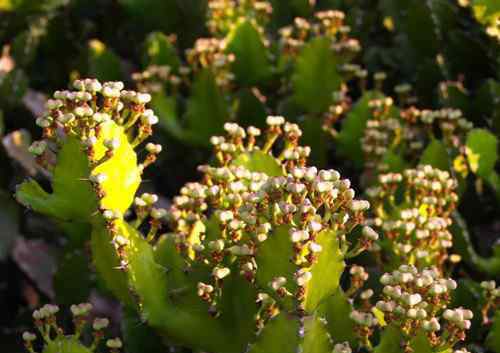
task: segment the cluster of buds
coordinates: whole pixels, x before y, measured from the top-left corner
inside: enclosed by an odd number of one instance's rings
[[[384,320],[389,324],[394,324],[402,330],[407,343],[420,332],[425,332],[432,346],[436,347],[451,348],[457,343],[465,340],[465,332],[470,328],[473,315],[472,311],[462,308],[448,309],[451,298],[451,292],[457,288],[457,283],[452,279],[442,278],[439,271],[435,268],[426,268],[420,271],[412,265],[401,265],[398,269],[390,273],[386,273],[379,279],[383,286],[383,300],[376,302],[376,309],[384,314]]]
[[[311,268],[317,260],[317,256],[324,249],[315,241],[319,234],[324,231],[338,239],[341,251],[346,255],[351,244],[346,235],[364,220],[364,212],[370,207],[367,201],[355,199],[355,191],[351,189],[349,180],[340,178],[340,174],[334,170],[320,170],[306,166],[309,149],[298,145],[301,130],[294,124],[286,123],[283,117],[272,116],[267,119],[268,127],[265,133],[254,127],[246,129],[231,123],[224,125],[228,136],[212,138],[219,167],[202,166],[198,169],[203,173],[202,182],[188,184],[181,189],[181,195],[174,198],[168,217],[179,251],[191,258],[212,266],[212,280],[198,284],[198,294],[202,299],[215,305],[224,279],[232,270],[227,266],[234,258],[239,267],[239,274],[253,284],[259,264],[256,257],[260,245],[270,237],[281,236],[288,237],[294,255],[289,259],[296,267],[293,284],[284,277],[276,277],[268,284],[269,296],[274,297],[294,297],[300,304],[307,294],[307,284],[312,278]],[[251,171],[239,164],[240,158],[250,158],[257,153],[274,164],[281,176],[272,176],[263,172]],[[217,224],[220,231],[215,234],[206,234],[213,228],[207,229],[205,222],[210,218],[209,222]],[[366,230],[366,237],[373,240],[375,232]],[[263,143],[258,143],[257,138],[262,135],[264,139]],[[283,151],[276,151],[282,145]]]
[[[225,88],[230,87],[234,79],[234,75],[231,71],[231,66],[235,59],[234,54],[228,53],[226,51],[227,43],[225,39],[209,38],[201,38],[195,41],[194,47],[186,50],[187,63],[193,72],[197,72],[203,69],[209,69],[214,75],[218,86]]]
[[[372,113],[371,118],[367,122],[366,128],[364,131],[364,135],[361,140],[361,146],[363,151],[366,166],[371,170],[375,170],[379,172],[386,170],[386,166],[382,162],[384,157],[388,150],[398,145],[403,137],[403,127],[400,121],[392,114],[393,102],[393,98],[387,97],[385,98],[370,100],[369,107]]]
[[[167,86],[174,92],[181,83],[181,77],[172,72],[171,66],[165,65],[149,65],[144,71],[133,73],[132,78],[141,92],[147,92],[152,94],[162,92]]]
[[[261,30],[268,23],[273,11],[272,5],[268,1],[256,0],[210,0],[208,4],[209,9],[208,16],[207,26],[209,30],[213,35],[224,36],[230,32],[239,21],[248,20],[257,28]]]
[[[442,171],[427,165],[405,170],[403,174],[393,173],[380,175],[378,179],[378,185],[368,189],[367,193],[373,202],[376,217],[370,222],[384,234],[384,241],[390,241],[396,257],[402,263],[412,263],[420,267],[432,265],[441,268],[444,262],[448,258],[447,251],[452,245],[452,236],[448,228],[452,223],[451,214],[455,209],[458,197],[456,193],[457,183],[447,171]],[[398,201],[397,192],[403,192],[403,199]]]
[[[328,111],[323,114],[323,123],[322,127],[324,131],[328,132],[334,138],[338,135],[338,131],[336,130],[335,126],[341,119],[345,114],[351,110],[352,103],[351,99],[344,89],[339,91],[333,92],[332,96],[333,100],[333,104],[329,107]]]
[[[500,305],[500,288],[497,286],[495,281],[491,280],[492,281],[485,281],[481,282],[481,287],[483,292],[483,296],[485,301],[482,310],[481,309],[482,315],[483,323],[488,324],[491,322],[490,317],[490,313],[494,313]]]
[[[67,340],[78,340],[82,334],[85,327],[89,322],[89,315],[92,309],[92,305],[88,303],[83,303],[78,305],[72,305],[71,308],[75,330],[74,334],[70,335],[65,334],[64,330],[58,325],[56,315],[60,309],[57,305],[48,304],[33,312],[33,318],[37,329],[42,339],[47,350],[55,349],[53,346],[61,344],[61,341]],[[95,318],[91,324],[93,335],[93,341],[90,347],[84,347],[83,343],[81,348],[92,352],[96,350],[104,336],[104,331],[109,325],[109,320],[105,318]],[[27,331],[22,334],[26,349],[31,353],[35,353],[34,344],[38,338],[37,334]],[[107,341],[106,343],[111,353],[116,353],[121,346],[121,342],[119,338],[115,338]]]
[[[144,108],[151,99],[150,94],[124,90],[123,82],[106,82],[102,84],[96,79],[75,80],[73,84],[77,91],[56,91],[52,99],[48,100],[46,104],[47,111],[35,121],[43,130],[43,140],[34,142],[30,149],[37,157],[37,161],[44,167],[51,168],[54,161],[51,154],[69,135],[79,138],[86,147],[86,151],[92,164],[96,165],[112,156],[116,150],[120,148],[120,141],[116,139],[106,140],[102,142],[107,151],[103,154],[97,153],[94,147],[102,137],[101,132],[107,122],[112,121],[121,126],[130,137],[132,146],[136,146],[143,142],[152,132],[152,125],[158,123],[158,119],[151,110]],[[104,181],[105,175],[95,182],[99,185],[99,180]]]
[[[293,25],[288,26],[281,28],[279,32],[281,45],[286,54],[294,56],[298,54],[303,46],[312,38],[320,36],[328,38],[331,42],[331,49],[343,56],[349,59],[358,53],[361,49],[359,41],[353,38],[349,37],[350,28],[344,24],[345,13],[334,10],[329,10],[314,13],[314,18],[310,21],[300,17],[295,18]]]

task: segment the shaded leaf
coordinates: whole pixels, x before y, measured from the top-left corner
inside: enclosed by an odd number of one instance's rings
[[[449,158],[448,153],[444,144],[439,140],[433,139],[423,152],[420,160],[418,164],[426,165],[430,165],[435,168],[438,168],[442,170],[449,170]]]
[[[488,179],[490,175],[493,171],[498,158],[498,151],[497,153],[498,144],[496,136],[484,129],[473,129],[467,136],[466,147],[467,145],[467,158],[472,171],[484,179]]]
[[[144,67],[151,65],[169,66],[175,73],[177,71],[181,63],[179,57],[170,37],[160,32],[153,32],[147,36],[144,46],[144,53],[142,61]]]
[[[211,136],[221,133],[223,128],[223,124],[229,119],[229,110],[228,105],[215,81],[214,76],[207,68],[198,74],[192,88],[192,94],[188,101],[186,115],[187,129],[193,140],[202,145],[208,145]]]
[[[267,174],[269,176],[279,176],[283,175],[283,171],[280,165],[272,155],[265,153],[261,151],[253,151],[255,152],[240,154],[237,159],[232,162],[233,165],[238,166],[242,166],[246,168],[252,172],[259,172]]]
[[[299,328],[300,324],[298,319],[283,312],[269,321],[247,352],[252,353],[296,353],[299,340]]]
[[[340,250],[336,232],[328,230],[324,230],[317,235],[315,242],[322,246],[322,250],[317,256],[317,260],[311,268],[312,277],[306,286],[306,290],[305,309],[310,313],[314,312],[319,304],[329,296],[333,295],[337,291],[339,287],[340,278],[345,267],[344,259]]]
[[[297,59],[292,79],[294,94],[294,100],[310,113],[318,113],[326,111],[332,100],[332,93],[340,88],[342,81],[340,74],[337,70],[338,60],[330,47],[331,43],[327,38],[319,37],[314,39],[303,48]]]
[[[349,316],[353,308],[352,307],[344,293],[340,287],[338,287],[335,293],[320,304],[318,309],[319,313],[325,317],[327,322],[328,330],[334,342],[343,342],[348,341],[352,348],[357,346],[357,337],[354,332],[355,324],[353,320]]]
[[[237,24],[228,35],[227,40],[227,52],[235,55],[235,60],[232,65],[232,71],[235,75],[237,80],[240,84],[248,86],[257,84],[269,77],[271,72],[267,50],[263,42],[262,36],[250,21],[244,21]]]

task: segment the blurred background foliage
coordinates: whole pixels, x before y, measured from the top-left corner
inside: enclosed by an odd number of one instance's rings
[[[370,100],[387,96],[397,97],[390,114],[398,115],[410,106],[434,110],[445,108],[459,109],[474,129],[465,136],[462,150],[454,154],[437,139],[428,139],[420,160],[457,173],[461,154],[472,172],[463,175],[460,217],[455,235],[456,251],[466,260],[456,271],[477,279],[496,278],[500,273],[500,247],[496,246],[500,229],[500,182],[497,153],[500,125],[500,1],[493,0],[270,0],[273,12],[262,18],[248,11],[224,25],[227,14],[215,21],[216,14],[205,0],[0,0],[0,169],[0,311],[0,351],[17,352],[20,348],[18,333],[28,324],[29,310],[43,302],[53,300],[64,305],[92,298],[98,309],[112,316],[121,314],[90,269],[84,235],[69,239],[58,236],[59,229],[34,213],[22,210],[11,197],[16,185],[28,175],[48,184],[27,148],[36,135],[35,118],[43,113],[45,100],[54,90],[64,88],[75,78],[91,76],[104,80],[120,80],[153,94],[153,106],[161,121],[153,139],[167,147],[155,172],[146,175],[143,190],[162,194],[165,205],[185,182],[196,178],[195,167],[209,158],[209,137],[222,131],[223,122],[235,120],[244,125],[264,126],[266,115],[282,115],[300,124],[304,131],[303,141],[314,149],[313,160],[319,167],[334,166],[363,189],[368,161],[360,143],[371,116]],[[326,34],[305,36],[294,49],[281,28],[288,26],[297,31],[297,16],[314,23],[316,11],[338,9],[345,13],[345,33],[338,42],[344,46],[333,50]],[[389,164],[389,170],[397,170],[412,163],[396,150],[389,150],[378,163]],[[350,106],[332,126],[326,124],[331,111],[341,100]],[[475,284],[464,275],[463,297],[474,292]],[[376,80],[373,75],[384,71],[385,80]],[[335,91],[348,95],[348,99],[335,97]],[[500,352],[499,342],[490,344],[496,352]],[[125,323],[138,320],[126,315]],[[209,53],[221,55],[208,60]],[[200,42],[200,38],[211,38],[210,42]],[[77,282],[73,280],[75,273],[81,274]],[[131,337],[144,333],[128,332]]]

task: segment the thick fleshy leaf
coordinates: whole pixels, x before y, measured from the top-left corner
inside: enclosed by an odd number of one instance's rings
[[[102,134],[95,148],[95,158],[103,158],[105,151],[103,144],[104,139],[116,138],[120,141],[120,145],[111,158],[100,164],[91,171],[88,158],[81,142],[76,137],[69,137],[59,152],[52,182],[53,193],[49,194],[40,187],[33,179],[21,184],[16,193],[16,198],[24,205],[36,211],[55,218],[67,221],[90,222],[98,207],[98,201],[92,186],[89,180],[89,176],[101,173],[107,174],[107,179],[101,184],[106,193],[100,203],[101,207],[125,212],[131,204],[140,183],[140,173],[137,163],[137,157],[122,128],[111,121],[102,125]]]
[[[433,139],[423,152],[419,164],[426,165],[430,165],[435,168],[438,168],[442,170],[449,170],[449,158],[448,153],[444,144],[439,140]]]
[[[235,332],[231,337],[231,341],[238,342],[243,351],[255,335],[255,316],[257,312],[257,303],[256,305],[257,292],[256,288],[239,273],[238,266],[234,266],[229,277],[224,279],[224,288],[220,304],[220,308],[221,314],[220,319],[227,328],[227,332]]]
[[[56,302],[61,305],[70,305],[76,303],[82,303],[88,301],[89,296],[92,285],[91,272],[89,268],[89,262],[86,254],[79,250],[72,251],[66,251],[58,261],[57,270],[54,277],[54,287],[56,295]],[[78,281],[74,279],[78,277]]]
[[[273,156],[265,153],[261,151],[253,151],[255,152],[242,154],[232,163],[237,166],[242,166],[253,172],[259,172],[267,174],[269,176],[280,176],[284,173],[282,168]]]
[[[306,286],[306,290],[305,309],[310,313],[314,312],[319,304],[329,296],[333,295],[339,287],[340,277],[345,267],[344,259],[340,251],[336,234],[334,231],[324,230],[317,235],[315,242],[322,246],[322,250],[317,256],[317,262],[311,268],[312,277]]]
[[[100,206],[105,209],[120,210],[123,214],[131,205],[141,181],[141,173],[138,167],[137,160],[137,156],[122,127],[118,126],[113,122],[109,122],[101,125],[101,135],[102,137],[96,146],[95,158],[100,158],[104,156],[105,150],[100,148],[105,140],[113,138],[120,141],[119,147],[114,150],[113,157],[100,164],[92,170],[92,175],[103,173],[108,177],[101,185],[107,194],[100,200]]]
[[[433,353],[433,350],[428,339],[427,338],[424,333],[420,333],[415,337],[411,339],[410,345],[413,350],[414,353]]]
[[[98,40],[95,39],[88,42],[88,75],[104,81],[117,81],[123,79],[123,73],[121,67],[121,63],[120,59],[111,49],[107,48],[105,44]]]
[[[210,137],[218,134],[222,132],[223,126],[229,117],[229,112],[228,105],[215,81],[214,76],[207,68],[198,74],[193,84],[192,90],[192,94],[188,101],[186,115],[187,129],[193,140],[202,145],[208,145]]]
[[[19,185],[16,193],[16,197],[19,202],[37,212],[62,220],[72,220],[83,221],[88,220],[97,209],[97,199],[91,184],[88,180],[90,173],[90,169],[87,156],[83,149],[82,145],[78,139],[70,137],[63,145],[58,154],[58,160],[55,169],[52,184],[53,193],[50,194],[43,190],[37,182],[33,180],[29,180]]]
[[[486,346],[494,352],[496,353],[500,353],[500,310],[497,310],[494,317],[493,324],[486,339]]]
[[[92,350],[85,346],[76,338],[72,336],[62,336],[64,337],[59,337],[55,339],[46,345],[42,352],[45,353],[92,353]]]
[[[102,279],[107,289],[127,307],[135,308],[137,304],[131,294],[129,290],[127,275],[123,271],[116,250],[111,242],[111,235],[104,225],[96,222],[93,227],[91,238],[91,246],[93,263],[99,275]]]
[[[235,60],[232,65],[232,71],[235,75],[237,80],[240,84],[248,86],[257,84],[270,76],[271,70],[269,62],[269,54],[263,42],[262,36],[250,21],[243,20],[234,27],[227,37],[227,52],[235,55]]]
[[[169,290],[166,269],[157,263],[153,248],[136,229],[124,222],[119,222],[119,231],[129,242],[124,251],[128,263],[126,271],[129,285],[140,301],[142,319],[146,319],[151,326],[180,344],[190,342],[191,347],[204,350],[228,353],[236,351],[240,348],[238,342],[227,340],[228,334],[219,321],[207,314],[207,311],[197,311],[176,305],[175,298]]]
[[[283,312],[269,321],[247,352],[250,353],[296,353],[299,342],[299,330],[300,324],[298,318],[289,315]]]
[[[305,319],[304,326],[304,339],[301,345],[303,353],[330,353],[333,349],[333,345],[326,326],[325,322],[320,318],[316,316],[310,316]]]
[[[381,340],[379,344],[374,348],[374,353],[403,353],[404,351],[401,346],[401,342],[402,336],[399,328],[392,326],[387,326],[383,332],[381,336]]]
[[[498,154],[497,150],[498,146],[498,142],[497,137],[487,130],[481,129],[474,129],[468,134],[466,143],[467,149],[467,156],[469,164],[473,172],[483,178],[488,179],[490,175],[493,171],[498,158]]]
[[[352,348],[357,345],[357,337],[354,331],[355,325],[354,321],[350,319],[349,316],[352,310],[352,306],[340,287],[338,287],[335,293],[321,303],[318,309],[320,315],[324,316],[327,322],[327,327],[332,339],[336,342],[349,342]]]
[[[363,152],[361,148],[361,139],[363,136],[366,125],[371,116],[371,110],[369,107],[369,102],[374,99],[379,99],[383,97],[381,93],[373,91],[368,91],[358,100],[342,122],[342,127],[336,140],[335,147],[341,155],[349,158],[356,166],[361,167],[363,164]]]
[[[166,350],[162,339],[153,329],[143,322],[135,311],[128,309],[124,310],[123,319],[121,323],[124,344],[126,353],[160,352],[165,352]]]
[[[295,280],[294,275],[298,268],[291,260],[294,254],[293,243],[291,242],[289,232],[290,226],[284,225],[278,227],[272,231],[267,240],[259,244],[257,252],[256,261],[258,265],[256,277],[257,283],[263,288],[268,288],[272,280],[277,277],[284,277],[288,280],[285,286],[290,293],[295,293],[298,287]]]
[[[331,48],[331,43],[327,38],[319,37],[314,39],[304,47],[297,60],[295,67],[295,71],[292,78],[294,93],[294,100],[309,112],[314,113],[324,112],[332,102],[332,93],[340,88],[342,79],[337,69],[339,62]]]
[[[145,68],[150,65],[169,66],[175,73],[180,65],[180,60],[175,47],[174,46],[168,36],[160,32],[153,32],[147,36],[144,46],[145,48],[143,58],[143,65]]]

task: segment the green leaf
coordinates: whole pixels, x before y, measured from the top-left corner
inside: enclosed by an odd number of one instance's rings
[[[405,161],[401,155],[396,153],[395,151],[390,150],[385,153],[382,162],[384,164],[388,167],[387,171],[390,172],[398,173],[403,172],[404,169],[408,167],[408,163]]]
[[[92,257],[93,263],[104,284],[121,303],[128,307],[135,308],[137,304],[129,292],[128,279],[126,273],[121,270],[120,260],[112,243],[111,242],[111,236],[104,223],[101,224],[97,223],[92,227],[91,241]]]
[[[151,326],[175,341],[181,344],[189,343],[190,348],[227,353],[234,352],[240,349],[239,343],[228,339],[235,331],[229,331],[223,328],[220,321],[207,314],[207,311],[198,311],[191,309],[177,306],[176,297],[169,289],[167,270],[156,262],[156,256],[153,248],[136,229],[125,222],[117,222],[119,234],[125,237],[129,243],[124,250],[128,262],[127,269],[128,282],[132,289],[140,299],[141,305],[141,317],[148,322]]]
[[[314,39],[303,48],[297,59],[294,72],[292,77],[292,81],[294,92],[294,100],[310,113],[318,113],[326,111],[332,102],[332,93],[340,88],[342,81],[340,74],[337,70],[338,60],[331,48],[331,43],[327,38],[319,37]]]
[[[325,132],[322,127],[322,121],[316,117],[312,116],[307,116],[304,120],[300,122],[300,126],[303,132],[303,135],[301,140],[304,145],[311,147],[311,154],[309,158],[310,164],[319,167],[323,167],[327,164],[327,159],[328,143],[325,141],[328,141],[328,136]]]
[[[230,276],[224,279],[224,287],[220,304],[221,315],[220,319],[227,328],[227,332],[235,332],[231,337],[231,341],[238,342],[243,352],[248,344],[255,335],[255,317],[258,308],[255,300],[257,297],[257,290],[254,285],[244,278],[239,272],[239,266],[233,266]]]
[[[293,293],[297,290],[297,286],[294,275],[298,268],[291,260],[294,255],[293,243],[291,242],[289,232],[290,226],[284,225],[276,228],[269,236],[267,240],[259,244],[256,259],[258,265],[256,279],[259,286],[263,288],[268,288],[271,281],[277,277],[284,277],[288,280],[285,286],[289,292]]]
[[[435,168],[443,170],[449,170],[449,156],[447,150],[445,146],[441,141],[437,139],[433,139],[423,152],[420,160],[419,164],[426,165],[430,165]]]
[[[56,303],[63,305],[70,305],[76,303],[80,303],[88,301],[89,296],[92,285],[91,272],[86,254],[79,250],[75,250],[73,251],[66,251],[59,260],[58,263],[57,271],[54,277],[54,287],[56,295]]]
[[[152,99],[150,104],[152,108],[158,116],[159,122],[160,127],[166,130],[170,134],[176,138],[182,141],[186,138],[185,136],[185,132],[182,127],[179,123],[177,113],[177,103],[175,97],[167,96],[162,92],[152,94]]]
[[[326,326],[324,322],[319,318],[315,316],[310,316],[305,319],[304,326],[304,339],[302,344],[303,352],[308,353],[328,353],[332,352],[333,346]]]
[[[236,117],[238,117],[238,123],[243,126],[249,126],[251,125],[260,128],[264,128],[267,126],[266,123],[267,114],[265,105],[259,100],[252,90],[248,89],[241,89],[237,96],[238,106]]]
[[[240,85],[249,86],[257,84],[268,78],[271,74],[271,70],[268,51],[263,42],[262,36],[250,21],[244,20],[235,26],[229,34],[227,38],[228,45],[226,51],[235,55],[235,60],[232,65],[232,71]]]
[[[121,67],[121,60],[111,49],[107,48],[105,44],[96,39],[94,39],[89,41],[88,46],[88,75],[103,81],[117,81],[123,79],[123,73]]]
[[[151,328],[145,323],[141,319],[135,311],[129,309],[125,309],[121,325],[125,350],[126,353],[161,352],[167,352],[168,348],[164,344],[162,338]]]
[[[379,99],[384,96],[379,92],[373,91],[368,91],[358,100],[342,122],[342,127],[336,140],[336,147],[341,155],[349,158],[356,166],[361,167],[363,164],[363,153],[360,142],[363,136],[366,125],[371,116],[371,110],[369,107],[369,102],[374,99]]]
[[[92,353],[93,351],[82,344],[76,337],[72,336],[60,336],[55,339],[46,344],[46,345],[42,352],[45,353]]]
[[[374,353],[405,353],[401,345],[402,335],[400,331],[397,327],[393,326],[387,326],[384,330],[381,336],[381,340],[378,346],[375,346]]]
[[[485,345],[494,352],[496,353],[500,353],[500,310],[497,310],[494,317],[493,322],[493,324],[486,339]]]
[[[233,165],[238,166],[242,166],[246,168],[252,172],[259,172],[267,174],[269,176],[282,176],[284,173],[282,168],[276,159],[272,155],[265,153],[261,151],[255,151],[250,153],[246,153],[239,155],[237,159],[232,162]]]
[[[223,125],[229,118],[229,108],[220,89],[216,84],[214,76],[207,68],[198,74],[193,85],[192,94],[188,101],[186,115],[187,129],[192,138],[198,143],[204,145],[208,145],[210,137],[218,134],[223,131]]]
[[[300,325],[299,320],[295,317],[290,316],[286,313],[282,312],[277,316],[272,319],[266,324],[261,333],[257,337],[256,342],[251,345],[247,353],[296,353],[299,342],[299,329]]]
[[[116,138],[120,140],[120,145],[115,151],[112,157],[101,163],[91,171],[89,165],[89,161],[83,145],[76,137],[69,137],[63,145],[59,152],[52,182],[53,193],[49,194],[41,188],[39,184],[33,180],[22,183],[15,194],[18,201],[36,211],[60,220],[83,222],[90,222],[98,207],[98,202],[93,188],[89,180],[90,175],[102,173],[106,174],[108,178],[101,185],[105,191],[105,195],[100,201],[99,206],[105,209],[120,210],[123,214],[132,203],[141,180],[135,152],[122,128],[111,121],[101,125],[101,135],[95,147],[95,158],[99,159],[103,157],[106,150],[103,144],[105,139]]]
[[[324,230],[317,235],[315,242],[322,246],[322,250],[317,257],[317,261],[310,269],[312,276],[311,280],[307,283],[306,287],[305,310],[310,313],[314,312],[319,304],[326,298],[334,294],[339,287],[340,278],[345,267],[344,259],[340,251],[336,231]]]
[[[97,199],[91,184],[88,180],[90,173],[90,168],[88,164],[88,159],[79,140],[74,137],[70,137],[63,145],[58,154],[58,161],[54,173],[52,185],[53,193],[49,194],[41,188],[39,184],[33,180],[29,180],[20,184],[16,192],[16,197],[19,202],[37,212],[62,220],[71,220],[84,221],[90,219],[91,215],[97,210]]]
[[[355,323],[349,316],[353,308],[341,288],[338,287],[335,293],[320,304],[318,312],[326,318],[328,329],[334,342],[348,342],[352,347],[356,347],[358,339],[354,331],[355,327]]]
[[[169,66],[176,73],[181,63],[177,51],[168,36],[160,32],[152,32],[147,37],[144,46],[144,53],[142,61],[144,69],[145,68],[150,65],[154,65]]]
[[[433,353],[433,350],[431,346],[429,341],[423,331],[416,336],[416,337],[412,338],[410,342],[410,346],[413,350],[414,353]]]
[[[160,30],[166,33],[169,33],[175,30],[176,25],[178,25],[181,15],[175,0],[165,0],[161,1],[155,0],[119,0],[118,2],[125,10],[130,17],[135,23],[134,28],[139,28],[144,31],[153,30]]]
[[[498,146],[497,137],[487,130],[481,129],[475,129],[468,133],[466,144],[467,148],[467,158],[472,171],[484,179],[488,179],[490,175],[493,171],[498,158],[497,150]]]

